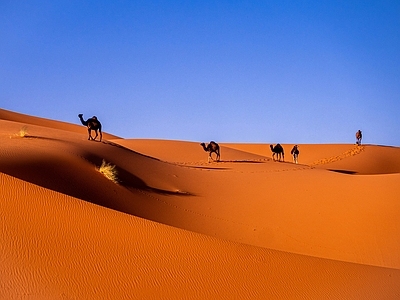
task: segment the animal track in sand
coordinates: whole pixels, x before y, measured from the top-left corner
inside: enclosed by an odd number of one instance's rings
[[[364,148],[366,147],[357,145],[358,146],[355,146],[349,150],[339,155],[321,159],[313,162],[310,166],[313,166],[325,164],[334,162],[339,161],[346,158],[360,154],[360,153],[366,149]]]

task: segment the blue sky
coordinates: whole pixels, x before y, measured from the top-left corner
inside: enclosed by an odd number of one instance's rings
[[[355,131],[362,129],[365,143],[400,146],[400,1],[206,1],[18,1],[0,0],[0,107],[22,113],[79,124],[77,113],[83,113],[85,118],[96,115],[103,124],[104,131],[126,138],[156,138],[194,141],[300,143],[355,143]]]

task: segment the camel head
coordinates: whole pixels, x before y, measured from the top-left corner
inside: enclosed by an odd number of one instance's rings
[[[207,148],[204,142],[203,143],[199,144],[203,147],[204,151],[208,151],[208,146]]]
[[[86,122],[83,118],[83,114],[78,114],[78,116],[82,124],[82,125],[87,126],[88,125],[87,120]]]

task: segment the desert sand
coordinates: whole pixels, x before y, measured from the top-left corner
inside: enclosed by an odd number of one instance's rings
[[[143,139],[124,139],[109,133],[103,133],[103,142],[87,141],[87,130],[78,121],[74,124],[31,116],[0,109],[0,299],[400,299],[400,148],[375,145],[325,144],[300,144],[299,164],[294,164],[290,155],[292,144],[285,144],[285,162],[273,161],[268,141],[264,144],[221,143],[221,161],[208,163],[207,154],[198,143],[207,141],[186,141]],[[118,182],[112,182],[97,170],[104,161],[116,167]],[[21,128],[26,128],[24,135],[19,135]]]

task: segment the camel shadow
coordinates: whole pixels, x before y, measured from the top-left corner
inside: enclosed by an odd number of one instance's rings
[[[331,169],[327,169],[330,171],[344,174],[353,175],[358,173],[359,172],[347,170]]]
[[[181,166],[189,168],[197,169],[212,170],[230,170],[231,168],[216,167],[200,166],[183,165],[181,165]]]
[[[256,164],[260,164],[265,163],[264,161],[250,160],[222,160],[218,162],[221,163],[243,163]]]

